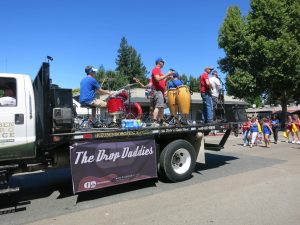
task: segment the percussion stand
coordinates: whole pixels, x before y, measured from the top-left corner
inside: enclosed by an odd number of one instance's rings
[[[218,101],[218,105],[222,106],[221,107],[222,112],[221,116],[221,120],[224,120],[225,118],[225,114],[226,116],[225,111],[225,96],[224,92],[225,94],[224,86],[223,82],[221,80],[220,78],[220,80],[222,84],[222,88],[219,93]]]
[[[130,85],[127,85],[128,89],[128,96],[129,94],[128,100],[129,108],[129,112],[126,116],[126,118],[131,118],[135,119],[135,116],[132,114],[131,109],[131,88],[132,84],[128,84]]]

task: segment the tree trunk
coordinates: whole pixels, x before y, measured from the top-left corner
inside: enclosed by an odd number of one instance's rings
[[[280,121],[281,119],[281,129],[285,129],[286,116],[287,110],[287,100],[286,93],[284,93],[282,97],[281,102],[282,111]]]

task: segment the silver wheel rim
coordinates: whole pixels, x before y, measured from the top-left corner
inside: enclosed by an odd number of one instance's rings
[[[177,150],[176,150],[172,157],[171,162],[172,167],[174,171],[178,174],[183,174],[189,170],[191,163],[191,156],[187,149],[181,148]]]

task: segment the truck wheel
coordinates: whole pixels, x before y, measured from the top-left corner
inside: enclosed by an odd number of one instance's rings
[[[161,175],[173,182],[177,182],[185,180],[191,177],[191,175],[194,170],[196,163],[196,154],[193,146],[189,142],[185,140],[180,139],[172,142],[167,145],[163,150],[160,155],[159,164],[159,175]]]

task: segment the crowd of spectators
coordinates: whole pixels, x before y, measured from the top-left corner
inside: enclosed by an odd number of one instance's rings
[[[264,147],[270,148],[271,144],[270,137],[272,136],[273,141],[274,145],[278,143],[278,132],[280,128],[280,121],[278,117],[274,115],[271,117],[264,117],[259,120],[256,116],[250,117],[244,122],[242,126],[243,140],[243,147],[250,146],[251,149],[253,146],[257,146],[264,143]],[[300,120],[298,114],[289,115],[284,129],[283,136],[285,139],[286,143],[300,144],[300,140],[299,136],[300,130]]]

